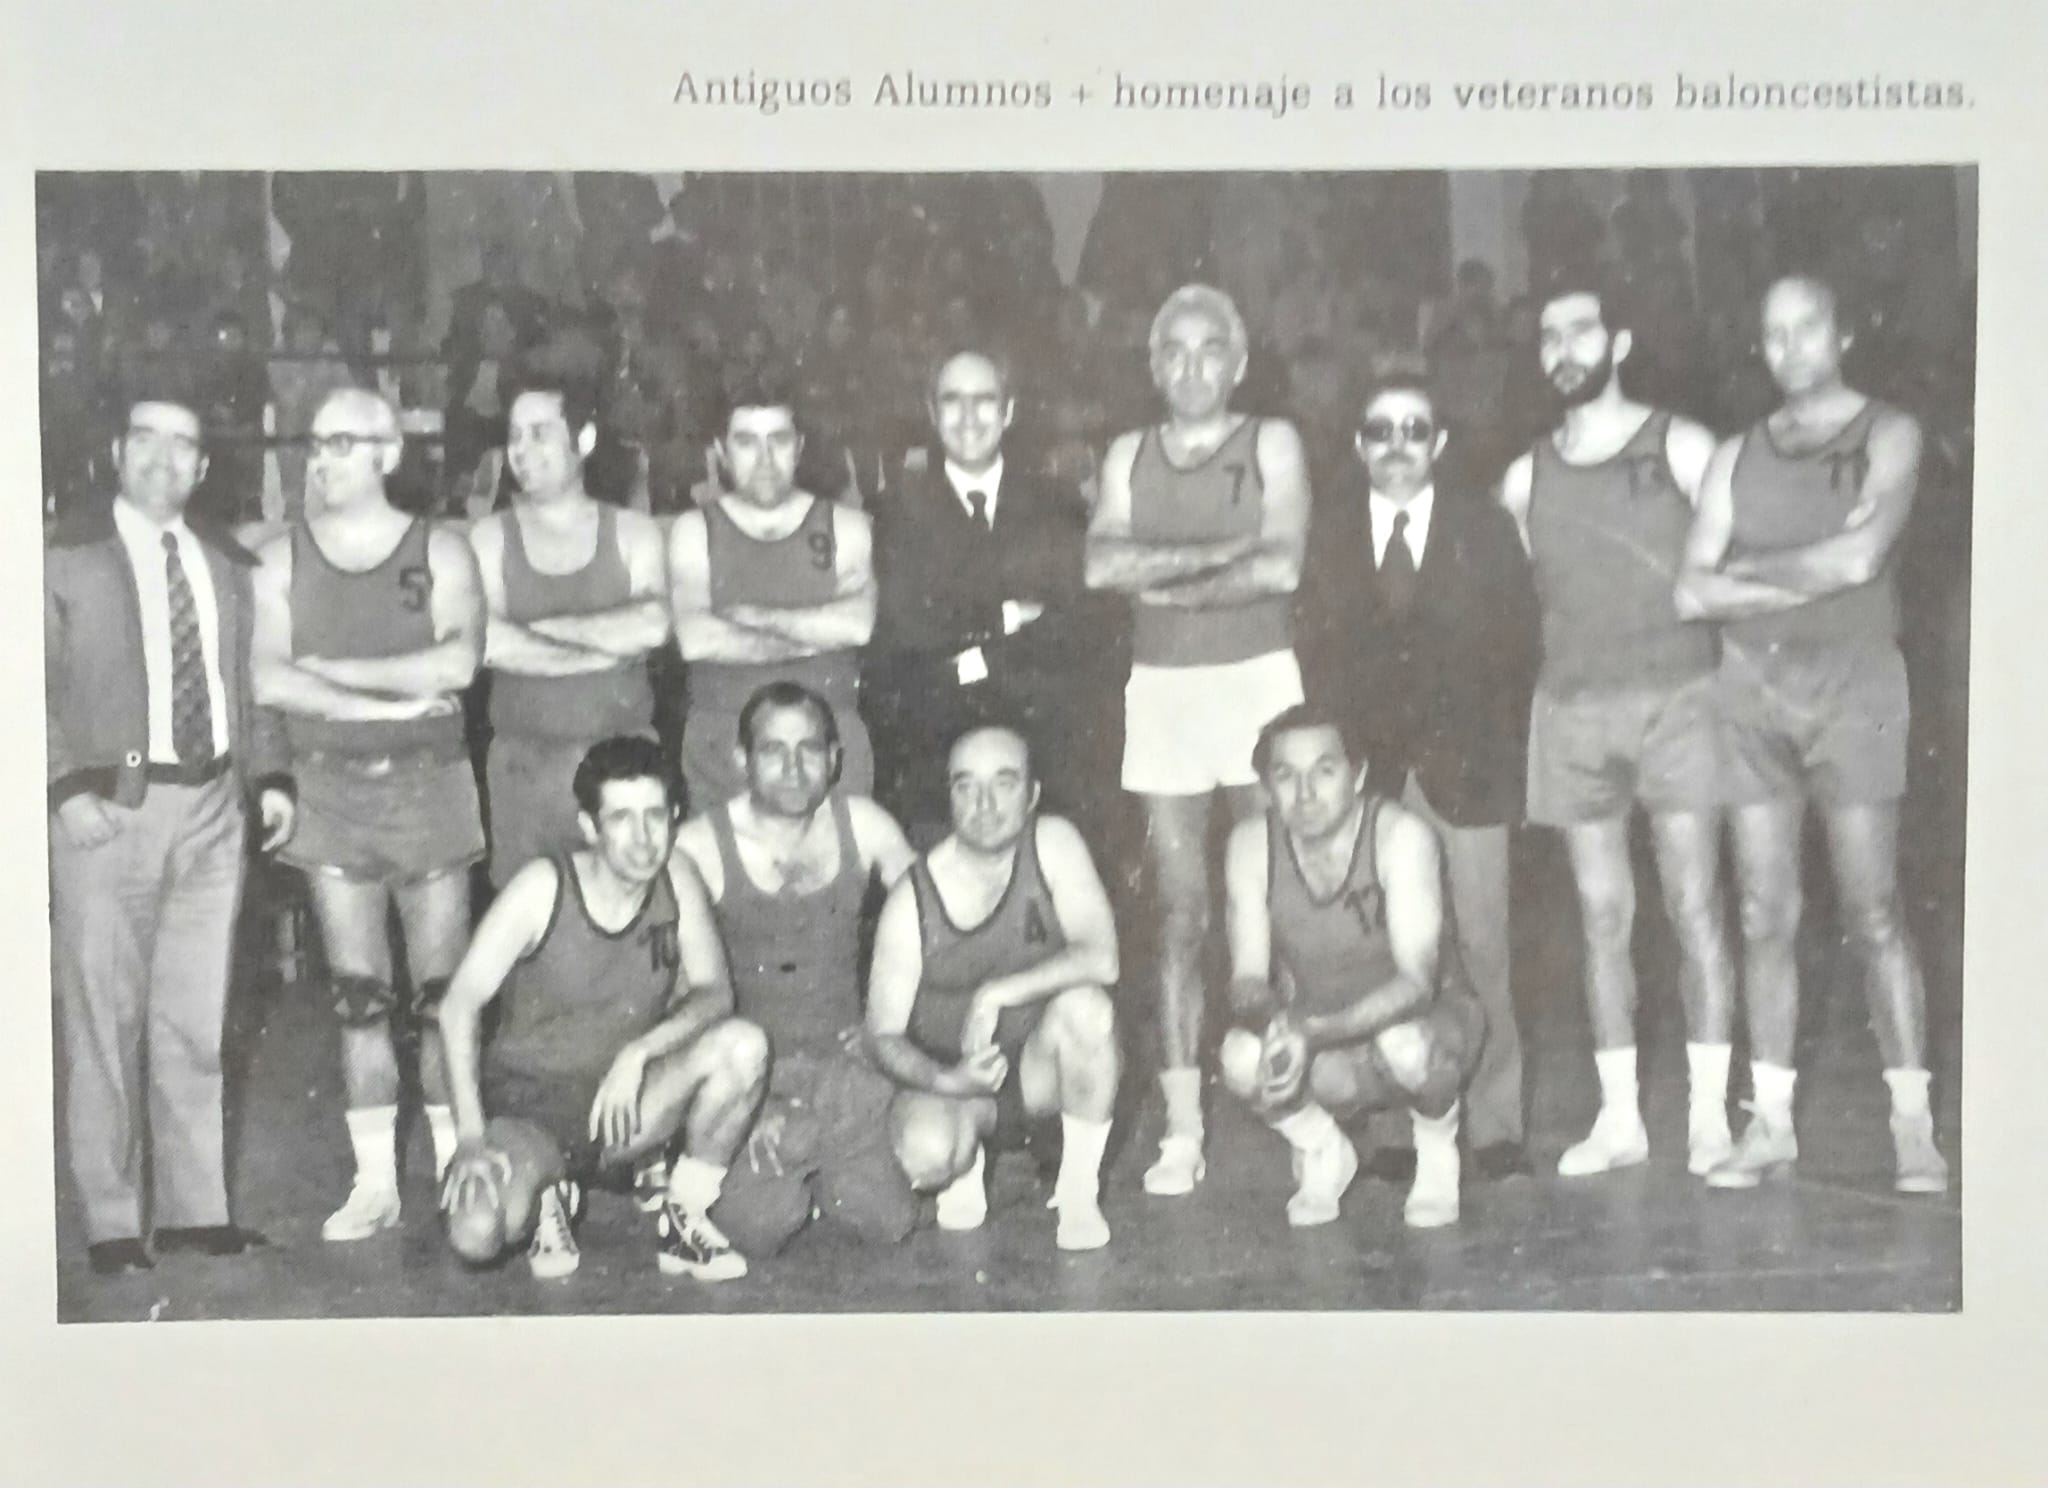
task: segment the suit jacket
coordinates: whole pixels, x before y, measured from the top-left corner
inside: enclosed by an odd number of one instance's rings
[[[75,793],[90,792],[130,807],[141,803],[147,791],[148,697],[138,592],[132,565],[103,502],[52,540],[45,565],[45,663],[49,802],[52,810]],[[272,710],[256,707],[250,685],[249,650],[253,625],[252,556],[228,537],[194,529],[207,560],[218,607],[220,658],[232,762],[247,792],[271,786],[290,790],[280,720]]]
[[[1380,586],[1365,473],[1355,462],[1316,503],[1298,602],[1298,647],[1308,688],[1339,700],[1356,726],[1380,789],[1397,794],[1412,769],[1433,806],[1452,824],[1476,827],[1520,820],[1525,785],[1527,720],[1540,648],[1539,615],[1530,567],[1509,515],[1478,493],[1439,482],[1416,593],[1405,619],[1390,613]]]

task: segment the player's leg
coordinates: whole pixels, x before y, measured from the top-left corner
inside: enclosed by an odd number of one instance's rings
[[[1460,987],[1444,990],[1426,1014],[1381,1031],[1370,1043],[1370,1061],[1357,1061],[1346,1073],[1359,1082],[1358,1099],[1378,1099],[1390,1085],[1410,1111],[1416,1154],[1416,1173],[1403,1212],[1410,1227],[1429,1228],[1453,1223],[1459,1218],[1461,1169],[1458,1147],[1462,1092],[1479,1064],[1488,1032],[1485,1012],[1475,997]]]
[[[1719,812],[1654,813],[1651,828],[1663,898],[1679,946],[1681,994],[1688,1032],[1688,1168],[1695,1175],[1703,1175],[1725,1161],[1732,1151],[1726,1105],[1733,999],[1733,970],[1729,954],[1720,881]]]
[[[1566,826],[1563,832],[1580,911],[1586,996],[1595,1046],[1595,1061],[1600,1090],[1600,1108],[1588,1137],[1561,1154],[1557,1171],[1564,1176],[1583,1176],[1646,1160],[1649,1150],[1638,1099],[1635,1026],[1636,982],[1631,952],[1636,900],[1626,814]]]
[[[1113,1002],[1103,987],[1089,985],[1070,988],[1050,998],[1039,1023],[1024,1043],[1017,1065],[1024,1109],[1034,1117],[1059,1111],[1063,1138],[1060,1167],[1050,1204],[1060,1212],[1056,1240],[1060,1249],[1094,1249],[1106,1244],[1110,1234],[1099,1207],[1100,1167],[1110,1128],[1121,1065]]]
[[[1830,806],[1825,812],[1827,836],[1845,931],[1857,951],[1892,1101],[1891,1125],[1895,1144],[1895,1187],[1903,1193],[1945,1192],[1949,1172],[1933,1138],[1926,1053],[1925,990],[1918,959],[1906,925],[1897,882],[1898,805],[1895,800]]]
[[[400,1222],[396,1159],[396,1121],[400,1079],[390,1026],[395,1004],[387,930],[390,894],[382,882],[353,879],[327,870],[308,873],[309,896],[320,927],[330,978],[330,991],[339,1026],[347,1123],[355,1162],[355,1179],[347,1202],[323,1223],[323,1238],[333,1241],[361,1239]]]
[[[672,1153],[666,1202],[659,1220],[661,1270],[708,1280],[732,1279],[746,1274],[745,1260],[708,1216],[718,1199],[729,1167],[758,1114],[766,1092],[770,1057],[767,1037],[756,1024],[729,1017],[704,1031],[681,1050],[650,1064],[642,1079],[639,1131],[630,1143],[604,1151],[604,1165],[629,1167],[654,1151]]]
[[[1186,1194],[1203,1175],[1203,1121],[1199,1056],[1204,1007],[1203,960],[1211,923],[1211,894],[1207,847],[1211,796],[1203,795],[1148,795],[1144,797],[1148,850],[1158,923],[1160,1082],[1166,1110],[1166,1126],[1159,1157],[1143,1177],[1146,1192],[1161,1195]]]
[[[1803,910],[1801,871],[1804,802],[1791,799],[1746,803],[1732,808],[1729,819],[1738,888],[1743,950],[1743,994],[1751,1060],[1752,1116],[1733,1155],[1707,1175],[1710,1187],[1753,1188],[1764,1176],[1787,1171],[1798,1155],[1794,1122],[1795,1042],[1799,997],[1796,943]]]
[[[1274,1103],[1261,1086],[1262,1038],[1246,1029],[1236,1027],[1225,1034],[1218,1051],[1219,1074],[1225,1089],[1246,1103],[1259,1118],[1274,1129],[1288,1145],[1297,1186],[1285,1210],[1291,1226],[1310,1227],[1335,1220],[1342,1196],[1357,1174],[1357,1150],[1332,1113],[1344,1114],[1360,1108],[1358,1081],[1352,1069],[1359,1050],[1326,1051],[1312,1060],[1304,1092],[1289,1102]]]
[[[891,1103],[887,1117],[891,1150],[914,1191],[937,1193],[939,1227],[955,1231],[978,1228],[986,1217],[985,1146],[996,1122],[996,1101],[992,1098],[955,1099],[915,1090],[901,1090]]]
[[[444,1052],[435,1012],[467,945],[470,923],[469,879],[466,867],[436,873],[395,887],[394,892],[405,939],[407,962],[415,987],[415,1004],[409,1015],[418,1018],[420,1080],[437,1175],[444,1169],[454,1146],[454,1123],[448,1100]]]

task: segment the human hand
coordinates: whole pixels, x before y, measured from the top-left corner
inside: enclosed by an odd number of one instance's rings
[[[296,802],[288,792],[274,788],[266,788],[259,793],[259,810],[264,831],[260,841],[260,850],[267,853],[273,851],[289,839],[295,827],[296,817]]]
[[[607,1150],[625,1147],[637,1136],[639,1129],[639,1097],[645,1071],[646,1055],[636,1045],[628,1044],[615,1058],[598,1089],[589,1117],[589,1136]]]
[[[512,1167],[509,1155],[487,1146],[480,1138],[461,1142],[450,1159],[441,1189],[440,1200],[443,1211],[449,1213],[478,1202],[491,1206],[501,1205]]]

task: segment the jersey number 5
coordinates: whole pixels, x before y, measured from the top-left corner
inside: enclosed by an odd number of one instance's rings
[[[431,593],[431,574],[427,567],[419,565],[409,565],[401,568],[396,576],[401,595],[401,603],[406,610],[417,613],[426,609]]]

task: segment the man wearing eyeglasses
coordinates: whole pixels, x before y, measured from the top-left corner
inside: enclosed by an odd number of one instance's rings
[[[1291,621],[1309,519],[1310,495],[1300,435],[1287,420],[1251,417],[1230,407],[1247,368],[1248,338],[1242,318],[1228,296],[1206,285],[1185,285],[1168,297],[1153,320],[1149,341],[1151,375],[1168,411],[1165,423],[1118,436],[1104,458],[1101,495],[1085,543],[1087,586],[1129,595],[1134,615],[1132,665],[1125,696],[1126,722],[1122,785],[1143,800],[1151,869],[1159,911],[1161,1086],[1167,1121],[1159,1157],[1143,1178],[1148,1194],[1186,1196],[1205,1173],[1199,1053],[1206,1002],[1202,968],[1213,914],[1208,841],[1212,804],[1219,791],[1234,820],[1254,818],[1261,809],[1252,751],[1262,725],[1303,697]]]
[[[221,1045],[233,936],[246,868],[245,796],[258,804],[266,852],[292,835],[296,807],[275,718],[257,705],[247,685],[251,622],[249,555],[222,538],[197,534],[183,516],[207,465],[194,398],[180,388],[153,385],[134,389],[112,454],[119,490],[93,522],[57,535],[45,561],[45,638],[53,980],[64,1043],[67,1159],[84,1215],[90,1265],[99,1276],[147,1270],[155,1263],[144,1243],[144,1132],[148,1132],[149,1208],[157,1252],[240,1253],[264,1238],[230,1223],[223,1140]]]
[[[1509,827],[1521,818],[1527,713],[1537,656],[1537,602],[1528,564],[1510,518],[1484,495],[1443,482],[1439,459],[1449,441],[1428,386],[1418,377],[1384,379],[1364,400],[1348,480],[1318,501],[1301,591],[1299,639],[1308,692],[1342,706],[1364,748],[1373,792],[1402,802],[1434,827],[1442,845],[1458,953],[1486,1014],[1487,1034],[1463,1102],[1463,1127],[1480,1176],[1497,1179],[1526,1174],[1521,1046],[1509,981]],[[1374,1175],[1401,1184],[1413,1178],[1414,1156],[1402,1121],[1369,1164]]]
[[[460,534],[394,508],[384,484],[400,462],[401,442],[395,411],[377,394],[349,388],[329,396],[312,420],[308,516],[264,545],[255,583],[256,621],[251,666],[258,699],[284,713],[300,794],[300,827],[284,859],[305,870],[322,932],[341,1040],[347,1123],[357,1171],[349,1198],[322,1226],[328,1241],[363,1239],[400,1222],[394,1125],[400,1081],[392,1034],[394,1017],[420,1019],[420,1076],[438,1171],[456,1140],[433,1009],[461,958],[469,926],[468,869],[485,852],[478,796],[465,741],[460,699],[479,666],[485,639],[484,607],[472,549]],[[394,902],[402,922],[415,1006],[399,1005],[385,927]]]
[[[1562,830],[1577,892],[1601,1108],[1587,1137],[1560,1155],[1558,1173],[1582,1177],[1644,1162],[1650,1153],[1638,1093],[1635,972],[1631,953],[1636,894],[1629,839],[1630,814],[1638,804],[1648,813],[1665,905],[1678,941],[1689,1087],[1688,1170],[1701,1177],[1727,1158],[1732,1146],[1725,1107],[1733,984],[1718,868],[1722,783],[1714,684],[1715,640],[1711,626],[1679,617],[1672,595],[1714,437],[1704,426],[1628,398],[1617,375],[1634,342],[1611,293],[1595,282],[1573,280],[1554,286],[1539,308],[1539,357],[1562,420],[1507,468],[1499,493],[1532,557],[1542,619],[1543,657],[1532,705],[1528,754],[1529,819]]]

